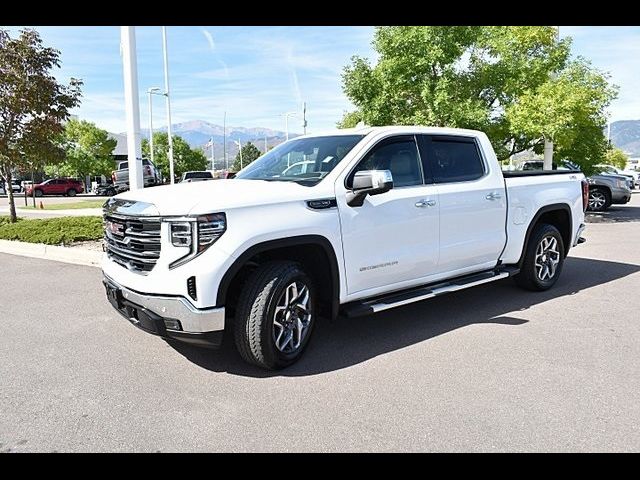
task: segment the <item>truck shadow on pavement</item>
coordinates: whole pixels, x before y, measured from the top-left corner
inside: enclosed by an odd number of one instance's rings
[[[512,317],[514,313],[562,296],[573,295],[581,291],[622,278],[640,271],[640,265],[627,264],[600,260],[568,257],[565,263],[561,277],[555,287],[545,292],[530,292],[517,288],[511,279],[507,279],[368,316],[353,319],[339,318],[333,322],[323,319],[318,322],[308,349],[300,361],[287,369],[273,372],[263,370],[245,363],[236,351],[230,333],[225,333],[225,339],[220,350],[207,350],[176,342],[168,342],[175,350],[200,367],[213,371],[258,378],[277,376],[304,376],[320,374],[349,367],[382,355],[425,341],[454,330],[476,324],[497,324],[511,329],[529,321]]]
[[[627,205],[622,206],[620,205],[614,205],[605,211],[601,212],[586,212],[586,223],[617,223],[636,222],[640,222],[640,207]]]

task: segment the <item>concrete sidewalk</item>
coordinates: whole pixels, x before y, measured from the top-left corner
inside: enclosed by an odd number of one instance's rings
[[[102,257],[101,242],[81,242],[74,246],[61,246],[32,243],[8,240],[0,240],[0,253],[51,260],[87,266],[99,267]]]
[[[102,216],[102,209],[100,208],[72,209],[66,210],[27,209],[17,208],[16,212],[19,217],[30,218],[47,218],[69,216]],[[0,216],[9,216],[9,207],[0,207]]]

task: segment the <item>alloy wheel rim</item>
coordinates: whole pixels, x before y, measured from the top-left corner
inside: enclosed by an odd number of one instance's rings
[[[552,279],[555,276],[560,259],[560,254],[558,250],[558,240],[553,236],[545,236],[538,245],[536,251],[535,263],[536,273],[539,280],[543,281]]]
[[[312,316],[310,310],[310,303],[311,299],[309,289],[307,285],[300,281],[295,281],[288,285],[281,295],[276,305],[273,320],[273,340],[276,347],[280,352],[288,354],[295,353],[301,346],[308,332],[312,320]]]
[[[604,194],[598,191],[595,191],[590,194],[589,199],[589,206],[596,209],[601,208],[603,207],[606,201]]]

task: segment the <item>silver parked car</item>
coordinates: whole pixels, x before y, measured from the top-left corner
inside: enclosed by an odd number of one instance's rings
[[[632,193],[628,180],[625,176],[606,174],[596,174],[587,178],[589,185],[589,191],[588,210],[595,211],[603,211],[609,208],[613,204],[627,204],[631,199]]]

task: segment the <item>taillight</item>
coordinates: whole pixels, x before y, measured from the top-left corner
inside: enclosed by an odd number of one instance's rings
[[[116,176],[115,171],[113,171],[111,177],[114,184],[116,183]]]
[[[148,166],[145,166],[145,172],[147,175],[151,175],[151,171],[150,166],[146,165]]]
[[[588,206],[589,192],[589,184],[587,180],[583,178],[581,182],[582,186],[582,195],[583,207],[583,211],[586,212]]]

